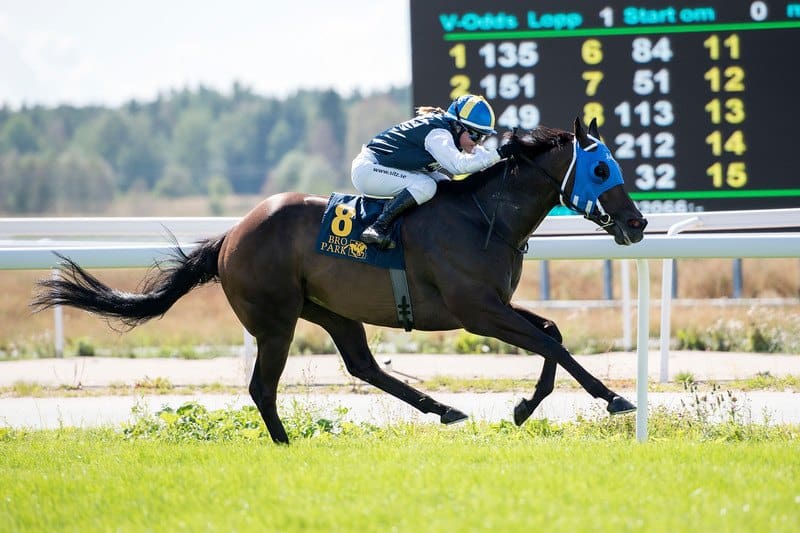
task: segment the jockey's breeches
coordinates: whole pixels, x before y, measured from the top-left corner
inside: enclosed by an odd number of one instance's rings
[[[419,205],[429,200],[435,195],[437,187],[437,179],[448,179],[445,175],[437,172],[424,172],[403,170],[385,166],[379,164],[374,155],[368,148],[364,147],[352,162],[351,177],[354,187],[361,193],[367,196],[382,198],[390,198],[407,189]]]

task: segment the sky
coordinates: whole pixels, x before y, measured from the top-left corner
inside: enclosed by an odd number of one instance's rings
[[[366,92],[410,84],[411,72],[408,0],[132,0],[0,0],[0,105],[97,105],[116,106],[132,99],[149,100],[170,89],[195,88],[200,84],[228,93],[235,80],[263,95],[283,97],[303,88],[332,88],[346,95],[357,89]]]

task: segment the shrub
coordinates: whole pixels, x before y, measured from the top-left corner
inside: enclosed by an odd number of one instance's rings
[[[84,338],[78,339],[76,352],[78,356],[95,356],[95,349],[94,345],[90,339]]]
[[[162,393],[171,391],[174,387],[170,381],[166,378],[160,377],[153,378],[145,377],[144,379],[135,383],[134,387],[137,389],[147,389],[151,391]]]
[[[151,415],[139,406],[134,408],[135,421],[123,427],[123,434],[130,439],[161,439],[169,441],[220,441],[269,439],[269,435],[257,409],[252,406],[246,406],[239,409],[230,408],[211,411],[199,403],[189,402],[174,410],[167,407]],[[337,408],[331,417],[320,416],[311,409],[294,402],[290,415],[281,418],[290,440],[313,438],[328,435],[336,435],[356,431],[369,431],[374,427],[367,424],[359,426],[342,420],[347,413],[347,408]]]
[[[675,439],[701,441],[752,442],[774,440],[794,442],[800,437],[800,426],[753,422],[748,406],[733,393],[717,389],[701,393],[693,385],[691,398],[676,409],[661,406],[652,410],[649,417],[649,432],[652,440]],[[165,408],[152,415],[140,406],[133,407],[133,421],[123,426],[123,435],[128,439],[150,439],[171,442],[202,441],[269,440],[269,435],[257,409],[252,406],[211,411],[196,402],[188,402],[177,409]],[[533,439],[562,439],[567,438],[621,440],[635,439],[635,416],[610,417],[602,410],[593,415],[580,415],[574,421],[561,422],[532,418],[520,427],[507,420],[488,423],[471,420],[451,431],[467,433],[473,440],[501,435],[507,441]],[[291,441],[302,439],[328,439],[343,436],[405,437],[412,438],[431,426],[401,422],[383,427],[365,423],[356,424],[345,420],[347,408],[338,407],[330,416],[322,416],[312,408],[295,402],[282,421]],[[0,442],[14,438],[14,431],[4,434],[0,427]]]
[[[696,383],[696,380],[693,374],[687,371],[681,371],[675,374],[675,381],[679,383],[683,384],[684,388],[688,388]]]
[[[331,338],[324,332],[319,333],[315,331],[299,333],[297,333],[290,346],[289,354],[295,355],[330,354],[336,352],[335,346]]]
[[[453,348],[456,353],[467,354],[495,353],[504,354],[512,354],[525,353],[517,347],[490,337],[477,335],[464,331],[460,331],[456,336],[453,344]]]
[[[676,349],[722,351],[739,351],[769,353],[797,353],[800,349],[800,343],[788,332],[783,328],[772,326],[752,315],[747,325],[737,320],[718,320],[710,328],[703,330],[692,327],[678,330],[676,334],[677,340]]]

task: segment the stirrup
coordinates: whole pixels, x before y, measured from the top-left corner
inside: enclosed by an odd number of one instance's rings
[[[369,244],[376,244],[382,250],[395,248],[396,244],[390,237],[391,227],[386,233],[382,233],[372,225],[362,232],[360,239],[363,242]]]

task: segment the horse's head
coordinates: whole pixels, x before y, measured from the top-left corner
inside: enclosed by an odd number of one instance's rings
[[[624,188],[621,170],[608,147],[601,141],[595,118],[590,124],[587,132],[580,119],[576,118],[574,126],[569,158],[561,157],[558,161],[552,160],[548,168],[542,167],[546,174],[558,184],[561,204],[591,220],[612,235],[618,244],[627,245],[641,241],[647,221],[636,207]],[[529,144],[515,132],[511,142],[519,142],[524,145]],[[562,147],[559,153],[565,153],[568,148]],[[562,135],[569,135],[566,131]]]
[[[621,169],[608,148],[600,139],[596,119],[592,119],[588,132],[584,129],[581,119],[576,118],[574,125],[574,147],[572,179],[570,181],[570,172],[566,173],[562,188],[561,201],[568,207],[582,214],[599,225],[614,237],[617,244],[627,245],[641,241],[647,221],[636,207],[625,190]]]

